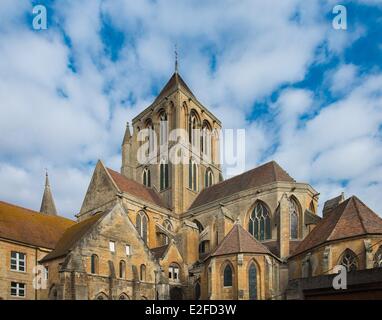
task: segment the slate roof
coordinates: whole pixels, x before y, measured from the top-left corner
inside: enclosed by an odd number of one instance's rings
[[[344,195],[342,192],[342,194],[338,196],[328,200],[324,203],[323,211],[323,215],[325,215],[336,207],[342,202],[346,199],[344,199]]]
[[[296,255],[321,245],[325,243],[333,241],[357,236],[375,234],[382,235],[382,219],[354,195],[340,204],[327,214],[306,237],[296,249],[293,255]]]
[[[43,258],[40,262],[45,262],[54,259],[62,257],[68,254],[75,244],[95,225],[102,217],[106,215],[109,211],[97,214],[87,219],[75,224],[65,231],[64,233],[57,243],[55,249]]]
[[[70,227],[76,223],[69,219],[63,217],[48,215],[11,204],[0,201],[0,238],[11,240],[34,246],[53,249],[64,232]]]
[[[259,187],[266,184],[279,181],[292,182],[296,181],[274,161],[271,161],[244,173],[223,181],[201,191],[189,208],[192,209],[216,200],[224,198],[238,192],[255,187]]]
[[[131,179],[125,177],[119,173],[111,169],[107,168],[107,170],[110,175],[120,190],[120,191],[128,193],[136,197],[148,202],[159,206],[164,208],[168,208],[167,207],[158,194],[154,189],[145,186]]]
[[[162,258],[166,252],[169,245],[169,244],[163,246],[150,249],[150,250],[156,259],[158,260]]]
[[[240,225],[236,223],[231,230],[222,241],[215,250],[211,253],[210,257],[242,253],[270,254],[271,254],[268,248],[255,239],[253,236]]]

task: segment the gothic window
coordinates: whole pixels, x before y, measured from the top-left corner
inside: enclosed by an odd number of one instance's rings
[[[162,160],[160,164],[160,189],[161,191],[167,189],[169,186],[169,166],[167,162],[164,161],[166,160]]]
[[[163,111],[160,115],[160,145],[161,147],[167,145],[168,141],[168,120],[167,113]]]
[[[155,134],[154,126],[150,118],[146,123],[146,129],[148,129],[148,133],[149,147],[149,154],[153,153],[154,152],[156,143],[155,138],[156,135]]]
[[[147,244],[147,235],[148,223],[148,219],[145,213],[143,212],[139,212],[136,219],[136,227],[139,234],[145,243]]]
[[[129,296],[124,293],[123,293],[119,296],[119,300],[130,300]]]
[[[382,266],[382,247],[381,245],[375,254],[374,259],[374,267],[376,267],[381,268]]]
[[[297,239],[298,237],[298,211],[298,206],[296,202],[292,197],[289,202],[289,206],[290,222],[290,238],[293,239]]]
[[[146,167],[143,171],[143,184],[147,187],[151,187],[151,173],[149,169],[147,168]]]
[[[143,263],[140,267],[140,281],[146,281],[146,267]]]
[[[173,229],[171,222],[169,220],[165,220],[164,224],[163,225],[164,228],[169,231],[172,231]],[[169,243],[169,239],[168,236],[164,235],[164,245],[167,245]]]
[[[223,280],[224,287],[231,287],[232,285],[232,281],[233,273],[232,268],[230,264],[227,264],[224,269]]]
[[[252,262],[248,271],[248,275],[249,293],[249,299],[252,300],[257,300],[257,269],[255,264],[253,263]]]
[[[108,300],[108,296],[104,293],[99,293],[96,298],[96,300]]]
[[[269,212],[265,205],[261,202],[258,202],[255,207],[251,214],[249,221],[248,230],[257,240],[265,240],[271,238],[271,224],[270,219]]]
[[[91,273],[94,274],[98,274],[99,270],[99,259],[97,255],[93,254],[91,257]]]
[[[119,277],[123,279],[127,278],[126,277],[126,265],[125,261],[121,260],[119,264]]]
[[[206,120],[203,124],[202,130],[201,145],[201,151],[203,155],[204,157],[204,155],[209,159],[211,158],[212,140],[211,128],[207,121]]]
[[[211,169],[209,167],[206,171],[205,176],[205,187],[207,188],[213,185],[213,173]]]
[[[348,249],[346,249],[341,258],[340,263],[341,265],[345,266],[348,272],[357,270],[358,268],[358,260],[355,254],[352,250]]]
[[[190,159],[189,166],[189,188],[194,191],[197,191],[197,180],[198,170],[196,162],[194,160]]]
[[[193,221],[197,226],[200,234],[204,229],[204,228],[202,224],[198,220],[194,219]]]
[[[189,141],[192,146],[195,147],[197,146],[198,129],[199,125],[197,115],[195,111],[191,111],[191,113],[189,117],[189,128],[188,126],[189,132]]]

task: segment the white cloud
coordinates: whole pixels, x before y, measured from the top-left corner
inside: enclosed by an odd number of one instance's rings
[[[344,93],[343,99],[322,109],[315,93],[308,90],[292,88],[294,83],[303,80],[311,65],[323,62],[332,55],[342,55],[345,49],[365,33],[363,26],[341,33],[335,31],[324,17],[331,12],[330,2],[293,0],[277,1],[220,1],[205,1],[197,3],[174,1],[167,2],[114,0],[58,1],[53,3],[54,19],[62,30],[52,24],[47,31],[35,32],[25,25],[25,13],[31,11],[31,3],[27,0],[15,3],[8,0],[2,3],[0,49],[0,113],[0,179],[8,188],[0,188],[0,198],[38,209],[42,194],[44,166],[50,170],[52,188],[59,210],[70,217],[79,210],[92,170],[90,164],[101,158],[110,166],[118,170],[120,165],[119,150],[126,122],[153,101],[152,87],[160,81],[166,81],[173,70],[173,46],[178,42],[181,73],[200,100],[222,120],[224,126],[230,128],[246,128],[247,169],[268,157],[278,159],[295,178],[314,182],[317,189],[323,188],[323,197],[335,195],[341,188],[341,183],[330,179],[351,179],[346,190],[359,193],[375,204],[377,188],[382,178],[366,177],[367,173],[378,168],[380,147],[376,137],[381,120],[379,90],[382,82],[379,76],[368,76],[357,82],[357,66],[345,65],[329,75],[332,91]],[[105,52],[105,44],[101,36],[102,18],[107,17],[126,37],[117,61],[111,61]],[[260,101],[271,104],[275,119],[250,120],[254,103]],[[281,87],[285,88],[275,104],[270,103],[269,96]],[[215,69],[210,70],[211,52],[215,58]],[[311,117],[301,125],[299,119],[303,114]],[[268,155],[275,144],[279,144],[275,154]],[[72,62],[76,72],[69,66]]]

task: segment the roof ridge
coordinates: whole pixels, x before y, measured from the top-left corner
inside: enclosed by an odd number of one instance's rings
[[[343,214],[347,208],[352,198],[350,197],[331,210],[326,216],[329,220],[329,218],[339,207],[340,209],[342,204],[344,207],[338,215],[338,217],[336,221],[335,222],[334,226],[329,234],[326,238],[326,241],[330,239],[336,230],[337,225],[338,227],[338,223],[343,215]]]
[[[360,200],[358,198],[353,195],[351,198],[354,203],[354,205],[356,209],[357,215],[362,227],[362,228],[365,233],[369,233],[368,232],[363,221],[363,219],[361,215],[360,209],[358,205],[358,203],[359,201],[356,200]]]
[[[2,204],[10,206],[16,208],[28,211],[32,214],[34,214],[47,218],[56,218],[68,220],[74,222],[76,222],[75,221],[66,217],[58,215],[47,215],[38,211],[24,207],[20,205],[13,204],[5,201],[0,200],[0,205],[2,202]]]

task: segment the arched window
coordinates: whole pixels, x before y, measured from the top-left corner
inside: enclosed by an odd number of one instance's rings
[[[205,187],[207,188],[213,185],[214,181],[214,178],[212,170],[209,167],[206,171],[205,176]]]
[[[171,222],[169,220],[165,220],[165,221],[163,225],[164,228],[169,231],[173,231],[173,228]],[[169,243],[169,239],[168,236],[165,235],[164,240],[164,245],[167,245]]]
[[[292,197],[289,202],[289,206],[290,222],[290,238],[293,239],[297,239],[298,237],[298,223],[299,211],[298,206],[296,202]]]
[[[358,260],[355,254],[352,250],[348,249],[346,249],[343,254],[341,258],[340,263],[341,265],[345,266],[348,272],[357,270],[358,268]]]
[[[96,254],[92,254],[94,255],[91,255],[91,273],[94,274],[98,274],[99,272],[99,259],[97,255]]]
[[[255,263],[251,263],[250,267],[248,271],[248,275],[249,293],[249,299],[252,300],[257,300],[257,269]]]
[[[197,226],[200,234],[203,230],[204,230],[204,228],[200,221],[199,221],[196,219],[194,219],[193,221]]]
[[[179,280],[180,273],[180,269],[178,265],[174,263],[172,263],[169,267],[169,279],[170,281],[174,281],[178,282]]]
[[[96,300],[108,300],[108,296],[104,293],[103,292],[99,293],[96,297]]]
[[[149,131],[148,133],[149,147],[149,154],[151,154],[154,152],[156,145],[155,136],[156,138],[156,136],[153,123],[151,119],[148,119],[146,123],[146,129],[150,130]]]
[[[255,207],[251,214],[249,221],[248,230],[257,240],[265,240],[271,238],[271,224],[270,219],[269,212],[265,205],[261,202],[258,202]]]
[[[196,282],[195,287],[195,300],[200,300],[201,296],[201,291],[200,282]]]
[[[148,168],[144,168],[143,173],[143,184],[147,187],[151,187],[151,173],[149,169]]]
[[[143,263],[140,267],[140,281],[146,281],[146,267]]]
[[[136,227],[139,234],[145,243],[147,244],[147,237],[148,223],[148,219],[145,213],[143,212],[139,212],[136,219]]]
[[[121,260],[119,264],[119,276],[121,279],[125,279],[126,277],[126,265],[125,261]]]
[[[168,142],[168,120],[167,113],[164,111],[162,111],[159,118],[160,118],[160,146],[166,146]]]
[[[168,163],[164,160],[162,160],[160,164],[160,189],[161,191],[167,189],[169,186],[169,167]]]
[[[379,268],[381,268],[382,266],[382,246],[380,246],[375,254],[374,259],[374,267]]]
[[[199,134],[198,130],[199,128],[199,124],[197,115],[195,111],[193,110],[192,110],[189,117],[189,141],[192,146],[196,148]]]
[[[189,187],[191,190],[196,191],[198,190],[197,185],[197,180],[198,170],[196,162],[194,160],[190,159],[189,168]]]
[[[127,294],[123,293],[119,296],[119,300],[130,300],[129,296]]]
[[[232,285],[232,281],[233,273],[232,268],[230,264],[227,264],[224,269],[224,271],[223,278],[224,276],[223,283],[224,287],[231,287]]]
[[[202,130],[201,145],[201,149],[202,155],[207,157],[207,159],[211,159],[212,142],[212,136],[211,132],[212,132],[211,128],[208,122],[206,121],[203,122]]]

